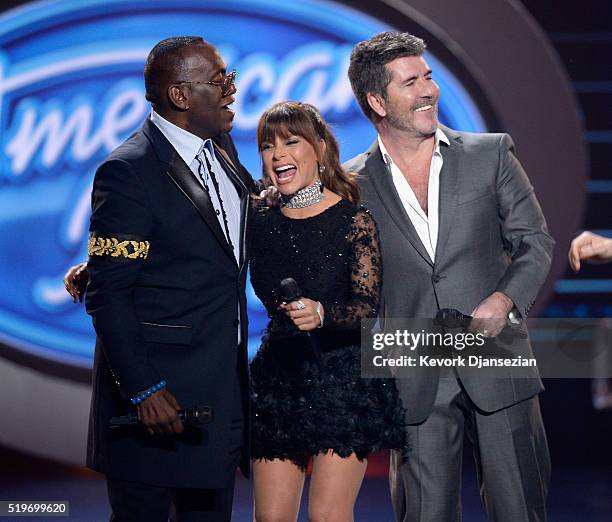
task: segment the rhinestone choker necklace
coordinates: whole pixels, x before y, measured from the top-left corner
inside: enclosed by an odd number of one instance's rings
[[[281,196],[280,200],[283,207],[293,209],[298,209],[307,207],[321,202],[324,198],[322,181],[316,180],[314,184],[299,190],[294,194],[287,196]]]

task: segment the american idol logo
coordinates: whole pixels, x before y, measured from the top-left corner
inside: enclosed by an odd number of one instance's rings
[[[234,136],[243,162],[257,178],[260,169],[254,137],[257,120],[267,105],[286,99],[300,99],[315,104],[335,127],[345,160],[365,149],[375,137],[370,125],[362,116],[350,90],[346,72],[353,44],[389,27],[372,18],[337,3],[320,1],[290,2],[275,0],[212,1],[110,0],[62,0],[29,4],[0,16],[0,262],[0,341],[11,348],[74,366],[89,367],[95,341],[91,323],[81,307],[74,306],[63,288],[62,277],[68,267],[85,259],[91,182],[97,164],[140,125],[149,113],[142,84],[142,68],[149,49],[160,39],[177,34],[201,35],[216,45],[229,66],[238,70]],[[466,130],[486,130],[477,107],[458,81],[435,56],[428,56],[443,93],[440,108],[441,119],[450,125]],[[265,322],[265,314],[251,291],[250,314],[252,329],[251,350],[255,349]]]

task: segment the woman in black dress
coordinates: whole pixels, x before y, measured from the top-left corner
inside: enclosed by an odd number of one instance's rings
[[[370,213],[359,205],[359,189],[354,176],[341,170],[337,142],[317,110],[309,104],[285,101],[267,109],[260,121],[257,134],[265,183],[280,194],[279,204],[268,206],[258,199],[250,220],[251,279],[254,290],[267,309],[270,320],[260,348],[251,365],[253,410],[252,437],[255,515],[256,522],[296,521],[308,464],[312,463],[308,510],[310,520],[352,521],[354,504],[366,470],[368,454],[385,448],[404,449],[404,414],[393,380],[360,378],[360,334],[362,319],[376,317],[382,282],[382,266],[376,225]],[[69,270],[64,281],[74,299],[81,297],[88,276],[84,263]],[[293,277],[301,291],[302,298],[284,303],[279,281]]]
[[[251,280],[255,292],[266,307],[270,320],[260,348],[251,365],[253,399],[252,450],[254,461],[255,518],[258,522],[296,520],[307,467],[312,459],[312,473],[309,495],[309,520],[353,521],[353,508],[366,468],[368,454],[384,448],[404,448],[403,411],[392,380],[360,378],[360,320],[376,316],[382,281],[380,251],[376,224],[368,211],[358,205],[359,189],[354,177],[343,171],[339,163],[338,144],[318,112],[312,105],[296,102],[283,102],[268,109],[261,118],[257,133],[265,183],[274,185],[280,194],[280,205],[268,207],[260,205],[251,221]],[[294,278],[303,298],[284,303],[279,282],[285,278]]]

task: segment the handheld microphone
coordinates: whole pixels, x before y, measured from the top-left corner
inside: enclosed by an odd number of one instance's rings
[[[444,308],[438,310],[434,319],[434,325],[441,326],[447,328],[467,328],[472,320],[472,316],[466,315],[456,309],[448,308]]]
[[[199,404],[194,407],[178,410],[177,413],[181,421],[186,425],[193,425],[206,424],[212,422],[214,416],[212,407],[205,405]],[[135,426],[140,424],[140,421],[136,413],[132,413],[127,415],[112,417],[109,422],[109,428],[119,428],[129,426]]]
[[[281,294],[282,299],[287,302],[299,300],[302,296],[301,290],[296,282],[293,278],[285,278],[280,282]]]
[[[434,324],[440,326],[447,328],[467,328],[472,320],[472,316],[464,314],[456,309],[448,308],[444,308],[438,310],[434,319]],[[513,338],[527,339],[527,334],[520,330],[520,323],[516,324],[511,318],[507,320],[506,325],[497,337],[503,342],[512,342]]]
[[[281,294],[282,299],[287,302],[296,301],[302,298],[302,293],[300,288],[296,281],[292,278],[285,278],[280,282]],[[310,332],[304,332],[307,337],[315,360],[320,364],[321,362],[321,356],[319,343],[317,337],[310,334]]]

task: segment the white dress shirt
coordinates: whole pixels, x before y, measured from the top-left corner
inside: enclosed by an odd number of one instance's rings
[[[219,196],[223,201],[223,206],[226,214],[231,242],[234,248],[234,255],[238,264],[240,263],[240,228],[241,216],[240,197],[233,183],[218,161],[214,152],[214,145],[211,139],[204,140],[166,120],[153,110],[150,116],[151,121],[158,127],[190,169],[199,183],[205,187],[205,182],[201,179],[199,171],[200,165],[198,157],[202,155],[206,156],[218,182],[220,195],[217,193],[209,176],[204,158],[200,157],[203,164],[203,172],[212,204],[224,235],[228,239],[223,218]],[[240,327],[238,329],[238,344],[241,340]],[[240,321],[240,307],[239,305],[238,316]]]
[[[435,143],[430,166],[428,186],[428,213],[426,214],[421,207],[413,190],[402,172],[388,152],[380,136],[378,136],[378,143],[384,161],[390,168],[393,182],[405,210],[430,258],[433,264],[435,257],[439,223],[439,197],[440,175],[443,164],[443,159],[440,149],[440,141],[450,145],[449,140],[442,130],[438,128],[435,133]]]
[[[241,215],[240,198],[234,185],[216,157],[214,150],[214,145],[211,139],[204,140],[166,120],[154,111],[151,112],[151,119],[172,145],[190,169],[199,183],[203,186],[205,185],[199,173],[200,164],[198,160],[199,155],[203,165],[203,173],[206,180],[210,197],[223,233],[227,237],[219,196],[222,199],[227,218],[231,243],[234,247],[234,255],[238,263],[240,262],[240,219]],[[206,169],[207,163],[201,155],[205,155],[213,170],[219,186],[220,196],[216,191]]]

